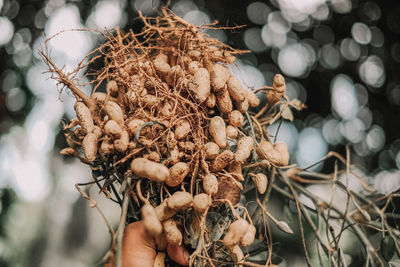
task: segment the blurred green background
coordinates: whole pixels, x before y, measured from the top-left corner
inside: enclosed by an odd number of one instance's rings
[[[182,0],[169,3],[171,10],[191,23],[200,25],[218,20],[221,26],[247,25],[241,29],[231,31],[207,30],[208,34],[238,49],[250,49],[250,53],[240,56],[233,71],[245,86],[256,88],[271,84],[274,73],[283,73],[287,79],[287,94],[290,99],[298,98],[308,106],[307,110],[296,114],[294,122],[280,121],[270,127],[269,131],[274,135],[279,128],[277,140],[286,142],[292,155],[291,162],[303,167],[318,161],[331,149],[343,154],[345,145],[350,145],[352,163],[357,164],[356,172],[381,193],[396,191],[400,185],[400,1],[332,0],[287,0],[253,1],[208,0],[196,1]],[[93,266],[100,261],[109,245],[109,237],[104,223],[99,215],[88,207],[74,187],[75,183],[88,181],[91,176],[89,169],[73,159],[61,157],[59,150],[66,146],[61,129],[61,120],[74,118],[73,99],[66,91],[59,95],[55,82],[43,73],[46,69],[37,54],[45,39],[63,30],[81,28],[111,29],[117,26],[126,30],[140,31],[142,24],[137,18],[137,9],[149,16],[157,15],[155,10],[166,3],[159,0],[97,0],[84,1],[72,0],[24,1],[0,0],[0,242],[0,266]],[[50,41],[49,47],[55,63],[60,67],[65,65],[65,71],[72,70],[80,59],[104,40],[97,34],[86,32],[66,32]],[[99,196],[95,187],[90,192],[97,200],[111,222],[115,224],[119,219],[119,207]],[[291,250],[280,253],[284,259],[279,266],[304,266],[304,261],[300,245]],[[332,171],[332,165],[328,163],[315,166],[315,171]],[[326,195],[326,188],[310,188],[315,194]],[[339,207],[344,196],[339,195],[335,201]],[[290,245],[290,240],[283,239],[280,246]],[[354,183],[352,190],[361,190],[358,183]],[[274,212],[283,214],[283,210],[275,208]]]

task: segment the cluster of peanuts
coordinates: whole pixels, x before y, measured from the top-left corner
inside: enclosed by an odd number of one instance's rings
[[[154,237],[164,232],[170,244],[180,244],[184,241],[180,223],[175,216],[178,212],[190,212],[204,217],[208,210],[222,201],[234,206],[239,202],[243,180],[252,179],[259,194],[264,194],[267,187],[267,176],[263,173],[244,172],[241,167],[254,161],[254,154],[266,165],[287,165],[289,161],[288,149],[284,143],[273,144],[263,138],[258,140],[250,134],[247,112],[261,104],[253,90],[245,88],[237,77],[232,75],[230,68],[235,61],[235,51],[223,44],[202,34],[196,27],[171,14],[157,20],[165,26],[159,27],[150,24],[145,20],[145,32],[154,34],[148,40],[148,47],[143,47],[140,54],[136,46],[130,50],[114,40],[128,38],[122,34],[110,39],[108,44],[113,54],[105,56],[108,63],[99,76],[99,82],[106,83],[105,92],[94,92],[87,98],[76,88],[71,89],[78,97],[74,107],[77,117],[65,128],[69,148],[64,149],[61,153],[74,155],[93,166],[112,161],[119,172],[132,177],[132,183],[163,184],[152,188],[167,189],[153,195],[165,195],[164,199],[145,198],[140,185],[137,190],[143,204],[141,212],[146,230]],[[222,242],[240,262],[240,246],[249,246],[253,241],[257,230],[253,224],[240,217],[229,225]],[[285,92],[284,77],[278,74],[274,77],[273,93],[266,96],[271,103],[276,103]],[[128,49],[132,54],[124,54]]]

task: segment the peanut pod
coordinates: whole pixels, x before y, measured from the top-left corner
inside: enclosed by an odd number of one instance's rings
[[[260,104],[260,100],[259,99],[256,95],[252,90],[244,90],[246,99],[247,99],[250,107],[256,107]]]
[[[93,162],[96,158],[98,149],[98,141],[99,137],[94,133],[88,133],[84,138],[82,142],[82,145],[85,157],[89,162]]]
[[[110,119],[114,120],[115,121],[122,127],[124,126],[124,116],[123,112],[121,108],[116,102],[112,101],[107,101],[104,107],[105,112],[106,112]]]
[[[225,150],[216,157],[212,163],[211,168],[214,172],[217,172],[223,169],[228,166],[231,161],[233,160],[234,156],[234,154],[229,150]]]
[[[160,205],[155,208],[155,211],[157,219],[162,222],[174,216],[175,215],[177,211],[172,209],[168,207],[167,203],[167,199],[165,199]]]
[[[230,76],[230,72],[226,67],[221,64],[215,63],[217,64],[213,64],[211,74],[211,84],[215,93],[221,90],[225,85]]]
[[[229,94],[228,90],[225,88],[224,88],[219,91],[215,93],[218,107],[221,113],[228,113],[232,111],[233,107],[232,101]]]
[[[191,131],[191,127],[189,121],[182,119],[184,120],[179,120],[176,126],[175,131],[175,137],[177,140],[181,140],[185,138],[190,132]]]
[[[212,142],[209,142],[204,145],[204,147],[205,155],[206,159],[212,159],[216,158],[219,153],[220,148],[219,147],[216,143]]]
[[[224,148],[227,146],[226,127],[224,120],[219,116],[216,116],[211,119],[209,127],[209,132],[210,134],[213,138],[215,142],[220,148]]]
[[[267,188],[268,182],[267,176],[265,174],[261,173],[256,173],[258,174],[250,174],[252,177],[254,183],[257,189],[257,190],[260,194],[264,194]]]
[[[74,108],[78,118],[79,122],[79,123],[86,134],[89,133],[93,132],[94,128],[94,124],[93,119],[91,113],[89,109],[84,103],[79,101],[74,104]]]
[[[136,176],[147,178],[153,181],[160,182],[164,182],[169,176],[170,175],[169,170],[167,167],[160,163],[154,162],[144,158],[135,158],[131,163],[131,169]]]
[[[236,161],[243,164],[246,162],[250,155],[254,147],[253,144],[253,138],[249,136],[245,136],[245,137],[240,138],[238,142],[237,143],[237,149],[234,156],[235,160]]]
[[[162,223],[165,235],[168,242],[168,244],[175,245],[181,245],[182,243],[183,237],[181,232],[177,226],[177,225],[176,221],[170,218],[166,220]]]
[[[112,120],[108,120],[104,126],[104,130],[106,134],[117,138],[121,137],[122,132],[122,128],[121,127],[116,121]]]
[[[237,127],[241,127],[242,126],[244,121],[244,117],[242,113],[241,112],[237,110],[233,110],[229,115],[229,121],[230,125]]]
[[[232,75],[231,75],[227,82],[227,88],[230,95],[234,101],[239,102],[243,102],[245,99],[245,92],[240,81],[235,77]]]
[[[238,130],[234,127],[232,125],[228,125],[226,129],[227,135],[227,137],[232,139],[236,139],[238,135]]]
[[[210,108],[210,109],[215,107],[216,103],[216,98],[215,94],[211,93],[209,93],[211,94],[207,97],[206,102],[205,101],[207,107]]]
[[[203,182],[203,188],[206,193],[210,195],[213,195],[217,193],[218,191],[218,181],[216,176],[212,174],[208,174],[204,177]]]
[[[106,88],[107,93],[113,97],[116,97],[118,94],[118,86],[115,80],[111,80],[107,83]]]
[[[170,174],[168,178],[165,181],[165,182],[168,186],[173,187],[180,185],[189,172],[190,170],[190,168],[188,164],[183,162],[178,162],[169,169]]]
[[[156,215],[155,209],[149,203],[145,203],[147,204],[144,204],[141,210],[143,221],[144,227],[149,234],[154,237],[155,237],[162,233],[162,226]]]
[[[244,181],[245,180],[242,173],[242,164],[234,160],[233,161],[232,160],[228,166],[228,170],[230,174],[232,174],[233,177],[240,181]]]
[[[240,241],[240,245],[244,247],[250,246],[253,242],[255,238],[256,230],[255,226],[251,224],[249,224],[247,231],[241,239]]]
[[[182,191],[178,191],[173,194],[167,199],[167,205],[170,209],[175,210],[179,210],[186,209],[192,206],[193,198],[193,197],[190,193]]]
[[[193,206],[194,210],[198,213],[202,213],[206,211],[206,210],[211,204],[211,199],[209,195],[205,193],[201,193],[196,195],[195,195],[193,199]]]
[[[121,153],[125,153],[128,148],[129,142],[129,135],[127,130],[123,130],[121,133],[121,134],[120,138],[115,140],[114,142],[114,146],[115,150]]]
[[[229,226],[227,233],[226,233],[222,242],[226,247],[232,247],[239,244],[239,243],[242,238],[246,233],[249,227],[249,223],[245,220],[243,219],[239,219],[235,221]]]
[[[210,94],[210,76],[208,71],[204,68],[200,68],[194,73],[193,77],[193,81],[194,82],[190,83],[189,89],[195,94],[195,97],[198,102],[202,102],[205,101]]]

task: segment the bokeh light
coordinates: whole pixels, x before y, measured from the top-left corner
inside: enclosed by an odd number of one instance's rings
[[[373,120],[372,112],[368,107],[364,107],[360,109],[357,116],[360,120],[361,119],[367,130],[372,124]]]
[[[373,125],[368,132],[365,139],[367,145],[370,151],[375,152],[381,150],[385,143],[385,134],[383,128],[378,125]]]
[[[334,45],[330,44],[326,44],[324,45],[323,45],[320,51],[320,61],[321,65],[325,67],[327,69],[333,69],[337,68],[340,64],[341,60],[340,55],[338,48]]]
[[[291,28],[289,23],[283,16],[281,12],[275,11],[276,12],[271,12],[268,17],[268,23],[270,27],[272,30],[273,31],[279,34],[285,34],[289,32]]]
[[[244,41],[247,47],[248,48],[254,52],[258,53],[263,51],[267,48],[266,47],[261,37],[261,29],[257,28],[249,28],[251,29],[247,29],[244,33]]]
[[[7,109],[13,112],[16,112],[20,110],[25,106],[26,100],[26,95],[24,91],[17,87],[13,87],[15,88],[10,89],[7,94],[6,97],[6,105]]]
[[[318,9],[319,6],[325,3],[325,0],[309,0],[305,1],[287,0],[280,0],[279,3],[280,8],[284,14],[287,20],[291,22],[300,22],[304,20],[308,15],[315,13]]]
[[[325,139],[329,144],[334,145],[341,143],[343,136],[341,135],[340,128],[340,121],[337,120],[333,118],[331,118],[323,122],[322,132]]]
[[[172,8],[171,9],[174,13],[175,14],[182,17],[189,12],[192,11],[198,10],[198,8],[196,4],[192,1],[186,0],[182,0],[173,4]]]
[[[187,21],[192,24],[197,25],[211,24],[211,20],[208,14],[200,10],[191,10],[183,16],[183,19]]]
[[[270,7],[266,4],[262,2],[254,2],[250,4],[247,7],[246,12],[247,10],[247,15],[250,21],[256,24],[262,25],[266,23],[268,20],[268,16],[271,11]]]
[[[377,27],[374,26],[370,28],[371,32],[371,45],[375,47],[382,47],[384,43],[384,35],[382,31]]]
[[[340,41],[340,50],[341,54],[345,59],[350,61],[354,61],[358,60],[361,54],[361,50],[359,44],[351,38],[346,38]]]
[[[262,28],[261,33],[261,37],[265,45],[269,47],[281,47],[286,44],[287,38],[286,34],[280,34],[272,30],[272,29],[269,24],[265,24]]]
[[[345,14],[351,11],[352,7],[352,1],[348,0],[332,0],[331,3],[332,7],[334,11],[341,14]]]
[[[14,26],[13,24],[8,18],[4,17],[0,17],[0,46],[1,46],[8,43],[12,38],[14,33]]]
[[[283,48],[279,53],[278,59],[278,63],[282,71],[286,74],[293,77],[297,77],[301,76],[305,74],[310,61],[310,57],[307,49],[303,45],[299,44],[292,44],[294,45],[289,45]]]
[[[331,13],[329,8],[327,4],[322,4],[317,7],[317,9],[311,15],[314,19],[318,20],[323,21],[329,18]]]
[[[230,69],[233,75],[234,75],[240,80],[242,84],[245,88],[254,89],[262,88],[265,84],[265,79],[261,71],[257,68],[253,66],[246,64],[245,65],[243,61],[237,60],[234,66],[230,66]]]
[[[371,32],[367,25],[363,23],[357,22],[352,25],[351,32],[352,36],[356,42],[357,41],[360,44],[366,45],[366,44],[370,43],[372,36]]]
[[[131,1],[133,9],[141,11],[144,14],[142,15],[148,16],[154,14],[157,9],[160,5],[160,0],[154,0],[150,1],[146,0],[134,0],[136,1]]]
[[[80,16],[79,9],[74,5],[67,5],[56,10],[49,18],[46,24],[45,29],[46,34],[50,37],[62,31],[68,30],[64,33],[50,40],[53,56],[58,57],[64,61],[76,63],[77,59],[84,57],[89,52],[92,47],[92,40],[88,34],[88,33],[73,31],[68,31],[72,29],[77,29],[84,28],[80,21]]]
[[[123,27],[126,22],[126,18],[121,10],[123,10],[119,1],[106,0],[102,0],[97,3],[93,9],[87,21],[87,26],[93,28],[97,28],[102,29],[106,28],[110,29],[117,26]]]
[[[331,89],[331,96],[332,106],[333,110],[337,115],[346,120],[353,119],[357,115],[358,109],[358,103],[353,82],[352,82],[348,76],[343,75],[339,75],[332,80]]]
[[[48,168],[46,167],[46,163],[43,159],[43,154],[37,153],[39,150],[32,149],[31,142],[27,141],[26,131],[23,127],[14,126],[9,134],[1,137],[0,140],[0,170],[2,173],[2,179],[1,183],[11,184],[15,189],[17,194],[23,199],[27,201],[40,201],[47,197],[51,187],[51,182],[49,178]]]
[[[269,127],[268,130],[269,134],[272,136],[275,143],[282,142],[286,143],[288,150],[290,154],[294,154],[297,148],[298,140],[299,135],[297,130],[293,123],[284,121],[285,122],[276,122]]]
[[[396,44],[392,44],[391,49],[391,55],[396,62],[399,63],[400,63],[400,43],[394,43]]]
[[[390,102],[394,105],[400,106],[400,85],[397,85],[389,91],[388,98]]]
[[[323,136],[320,130],[312,127],[307,127],[302,130],[299,135],[298,142],[296,157],[296,162],[298,166],[302,168],[310,166],[322,159],[326,155],[328,151],[328,145]],[[317,171],[323,167],[323,163],[311,167],[310,170]]]
[[[398,190],[400,186],[400,171],[393,171],[393,172],[384,170],[386,171],[382,171],[376,175],[374,181],[375,181],[374,186],[377,191],[382,194],[387,194]]]
[[[377,56],[375,55],[371,55],[362,63],[359,69],[359,73],[360,77],[366,84],[371,86],[374,87],[381,87],[384,83],[386,78],[385,71],[382,60]]]
[[[380,7],[374,2],[370,1],[365,3],[364,3],[361,8],[362,12],[361,12],[366,19],[370,21],[375,21],[380,19],[381,15],[381,11]]]
[[[399,170],[400,168],[400,151],[398,152],[397,153],[395,159],[396,166]]]
[[[359,118],[354,118],[354,119],[346,121],[343,124],[344,131],[346,139],[353,143],[357,143],[361,141],[365,136],[365,132],[366,128],[362,120],[358,119]]]

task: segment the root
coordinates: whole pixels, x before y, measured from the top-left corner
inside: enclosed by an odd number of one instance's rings
[[[377,204],[380,200],[353,192],[336,178],[338,174],[351,175],[349,152],[346,158],[332,151],[317,163],[302,169],[290,164],[290,157],[286,143],[275,143],[277,134],[271,138],[268,133],[268,126],[279,119],[293,119],[290,107],[299,110],[306,107],[297,100],[287,100],[285,79],[276,73],[273,85],[256,90],[245,88],[232,74],[226,66],[234,63],[235,56],[247,52],[234,49],[206,35],[203,29],[229,29],[225,27],[217,28],[216,23],[200,26],[191,25],[164,7],[159,18],[148,18],[138,13],[145,27],[140,33],[126,32],[117,29],[100,34],[107,40],[82,60],[72,72],[66,73],[53,62],[46,47],[39,52],[47,67],[51,78],[57,81],[61,91],[68,87],[78,103],[76,107],[77,119],[63,126],[69,148],[61,150],[63,154],[76,157],[91,168],[100,193],[120,205],[122,210],[118,229],[114,231],[93,199],[76,184],[77,189],[101,215],[105,221],[112,238],[107,258],[121,267],[122,238],[125,224],[142,219],[140,211],[144,204],[150,204],[149,212],[159,228],[152,230],[166,231],[161,225],[168,220],[181,238],[191,244],[194,251],[190,257],[190,266],[219,266],[226,265],[261,266],[247,261],[240,248],[248,245],[242,239],[235,243],[237,253],[232,256],[234,248],[224,241],[220,247],[220,241],[228,235],[229,227],[236,222],[251,225],[253,232],[264,239],[268,254],[267,263],[272,264],[272,236],[267,217],[284,233],[293,234],[292,228],[285,222],[277,220],[266,208],[273,190],[296,203],[298,221],[307,263],[311,265],[302,218],[310,224],[319,245],[333,266],[344,265],[340,242],[343,232],[352,231],[365,247],[368,260],[380,264],[382,260],[367,238],[362,227],[370,227],[394,237],[399,233],[386,220],[387,203],[382,207]],[[303,185],[329,183],[347,194],[346,210],[342,213],[334,208],[332,197],[328,204],[310,193]],[[78,73],[99,62],[104,67],[85,73],[94,91],[89,96],[82,92]],[[314,224],[309,212],[313,212],[329,228],[331,221],[340,222],[339,232],[326,232],[327,245],[318,226]],[[337,160],[333,174],[309,173],[308,169],[331,158]],[[260,172],[268,178],[268,186],[259,194],[251,181],[251,176]],[[238,204],[242,195],[259,204],[254,214]],[[193,205],[198,194],[208,194],[207,208]],[[315,209],[309,209],[298,200],[301,193],[314,201]],[[266,94],[267,104],[262,107],[255,92]],[[379,215],[380,224],[373,226],[371,208]],[[357,177],[367,192],[374,192],[361,178]],[[206,147],[210,142],[217,152],[207,154]],[[215,221],[222,222],[221,228],[216,228]],[[239,216],[237,209],[244,210],[243,217]],[[234,134],[227,135],[228,125]],[[243,145],[241,138],[251,140]],[[400,255],[400,247],[396,244],[396,252]],[[212,231],[206,230],[210,225],[214,227]],[[232,119],[235,112],[239,120]],[[354,204],[355,210],[350,209],[350,204]],[[99,92],[104,86],[107,92]]]

